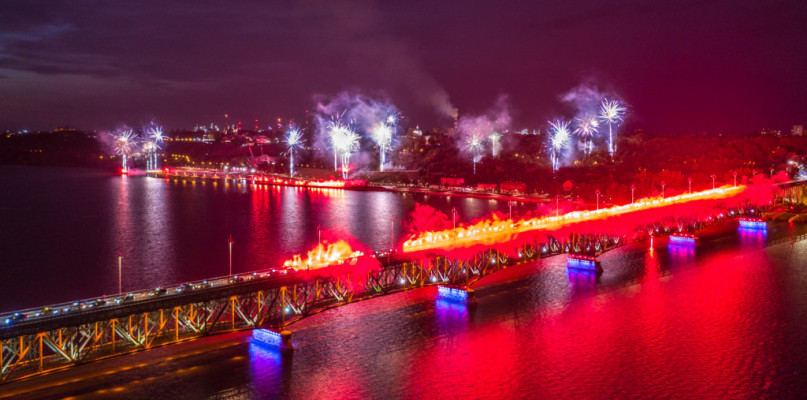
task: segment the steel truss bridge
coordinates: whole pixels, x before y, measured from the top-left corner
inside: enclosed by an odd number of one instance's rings
[[[261,271],[248,275],[219,278],[167,288],[163,292],[138,292],[128,296],[107,297],[104,304],[91,300],[22,311],[32,317],[5,324],[0,319],[0,383],[7,382],[84,363],[185,341],[213,334],[260,328],[270,328],[278,331],[303,318],[329,309],[361,300],[405,290],[440,284],[466,288],[488,275],[513,265],[563,253],[576,253],[596,256],[603,252],[633,241],[645,239],[651,234],[661,235],[670,232],[694,232],[707,221],[668,219],[637,227],[630,235],[572,233],[562,237],[545,236],[543,240],[524,240],[506,247],[483,247],[469,250],[460,257],[454,257],[449,253],[430,253],[409,257],[403,255],[379,256],[382,266],[359,273],[348,264],[319,270],[282,274],[270,271]],[[709,222],[749,212],[750,207],[734,210],[715,210]]]

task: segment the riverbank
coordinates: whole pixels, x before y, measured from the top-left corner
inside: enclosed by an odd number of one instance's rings
[[[762,216],[765,220],[778,222],[801,223],[807,223],[807,213],[778,212],[772,212],[770,213],[763,213]]]
[[[762,214],[762,218],[769,221],[796,223],[807,223],[807,205],[789,203],[777,207],[770,211]]]

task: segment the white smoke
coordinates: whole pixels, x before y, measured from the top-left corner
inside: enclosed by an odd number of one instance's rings
[[[380,124],[391,124],[392,139],[388,146],[387,151],[394,149],[397,145],[396,135],[399,131],[397,123],[400,114],[397,108],[386,98],[380,99],[371,97],[362,93],[345,91],[332,96],[319,95],[315,96],[316,103],[314,116],[316,124],[315,134],[311,141],[324,155],[334,152],[330,142],[329,127],[336,120],[361,136],[360,150],[355,156],[351,156],[351,164],[356,164],[351,169],[362,169],[369,164],[371,157],[369,152],[378,152],[380,144],[377,137],[373,135],[373,129]],[[392,125],[389,121],[390,116],[394,116],[396,123]]]
[[[603,99],[621,99],[613,90],[606,90],[602,89],[595,83],[593,79],[586,79],[585,81],[567,92],[558,96],[560,101],[574,109],[574,116],[571,120],[571,128],[573,132],[577,128],[578,120],[588,118],[592,116],[598,117]],[[592,140],[601,143],[608,140],[608,130],[606,125],[600,122],[596,136]],[[586,143],[577,137],[573,137],[574,142],[582,150]],[[620,100],[621,104],[625,105],[624,101]]]
[[[464,115],[458,119],[456,136],[458,146],[463,150],[468,152],[468,143],[473,137],[481,138],[483,146],[487,149],[494,144],[489,138],[494,132],[501,133],[509,129],[512,123],[511,112],[511,108],[509,102],[509,97],[505,95],[501,95],[496,100],[493,106],[480,115]],[[474,161],[477,162],[482,158],[478,151],[470,151],[473,153]],[[491,152],[495,154],[497,149],[491,149]]]

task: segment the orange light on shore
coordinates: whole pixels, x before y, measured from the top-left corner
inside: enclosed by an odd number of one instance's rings
[[[471,226],[464,226],[446,230],[421,232],[411,237],[403,243],[403,252],[413,252],[453,247],[457,246],[464,247],[484,243],[488,244],[503,243],[511,240],[513,235],[532,231],[556,229],[568,224],[590,221],[641,211],[702,200],[711,200],[729,198],[742,193],[746,188],[745,186],[731,187],[726,186],[719,188],[664,198],[645,198],[629,204],[596,210],[582,211],[576,211],[558,216],[528,219],[516,221],[509,220],[502,220],[495,218],[481,221]]]
[[[294,255],[292,259],[284,262],[284,266],[293,268],[298,270],[307,269],[316,269],[348,263],[354,264],[357,258],[365,254],[360,251],[354,251],[348,243],[342,240],[333,243],[327,244],[320,243],[312,250],[308,252],[305,259],[300,255]]]

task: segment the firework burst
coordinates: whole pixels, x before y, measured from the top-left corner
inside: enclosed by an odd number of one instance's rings
[[[584,142],[584,148],[585,152],[590,154],[592,149],[592,139],[598,132],[599,124],[596,115],[589,114],[575,119],[576,127],[573,133],[583,138]]]
[[[615,123],[618,130],[618,124],[623,121],[625,112],[626,110],[622,103],[617,100],[610,100],[607,98],[602,100],[601,105],[599,118],[608,124],[609,128],[609,141],[608,146],[610,155],[613,155],[616,150],[616,146],[614,142],[614,135],[612,127]]]
[[[555,172],[558,169],[560,164],[560,159],[561,153],[565,150],[569,143],[570,139],[569,121],[557,119],[554,121],[550,121],[549,138],[549,148],[551,155],[552,167]]]
[[[115,144],[115,152],[120,155],[122,160],[121,168],[124,173],[128,172],[127,158],[134,148],[136,137],[132,129],[122,128],[116,131],[115,135],[116,139]]]
[[[476,170],[476,165],[478,161],[482,158],[481,154],[484,150],[483,141],[483,137],[474,132],[466,139],[464,149],[472,154],[473,158],[473,172],[475,176]]]
[[[330,140],[335,153],[335,167],[338,168],[336,160],[336,154],[341,155],[341,159],[343,178],[347,178],[349,167],[350,157],[352,153],[358,150],[360,137],[360,136],[348,126],[334,120],[329,129]]]
[[[342,143],[342,138],[345,134],[348,129],[346,125],[342,124],[338,118],[333,118],[328,122],[327,129],[328,135],[334,155],[334,170],[338,170],[338,155],[340,154]]]
[[[392,139],[393,125],[388,124],[390,119],[389,117],[386,122],[376,124],[371,131],[373,139],[379,147],[379,155],[380,159],[379,164],[379,170],[384,171],[385,160],[386,158],[386,153],[391,146]]]
[[[158,144],[158,145],[164,141],[163,130],[161,126],[153,126],[148,129],[148,133],[149,137],[153,142]]]

